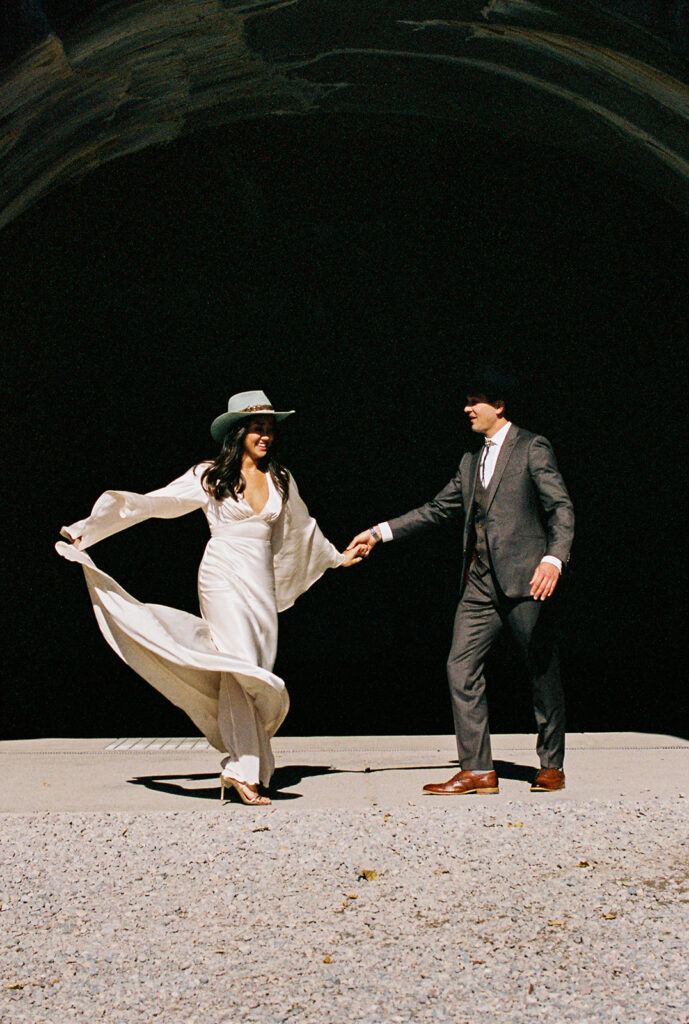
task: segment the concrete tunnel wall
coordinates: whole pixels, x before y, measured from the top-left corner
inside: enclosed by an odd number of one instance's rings
[[[104,163],[201,129],[259,117],[328,113],[419,116],[448,123],[454,133],[488,127],[505,137],[520,136],[549,141],[553,146],[586,152],[588,157],[657,191],[682,212],[689,212],[689,97],[685,21],[681,6],[611,3],[606,5],[555,0],[537,4],[523,0],[396,0],[304,0],[287,4],[263,0],[151,0],[39,5],[35,0],[13,0],[4,12],[4,71],[0,72],[0,228],[53,188],[88,173]]]

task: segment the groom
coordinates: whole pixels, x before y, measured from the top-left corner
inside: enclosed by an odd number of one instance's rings
[[[472,385],[465,409],[473,431],[485,440],[479,452],[464,454],[455,477],[431,501],[399,517],[358,534],[349,546],[366,543],[370,552],[378,542],[403,539],[454,516],[464,515],[461,591],[447,669],[461,770],[446,783],[424,785],[424,792],[434,795],[459,795],[498,792],[498,779],[492,761],[483,665],[491,645],[503,625],[511,631],[527,663],[533,691],[533,701],[538,732],[537,751],[542,765],[531,787],[534,792],[564,789],[565,716],[558,657],[548,604],[570,552],[574,527],[574,510],[548,441],[509,422],[509,384],[496,375],[482,376]]]

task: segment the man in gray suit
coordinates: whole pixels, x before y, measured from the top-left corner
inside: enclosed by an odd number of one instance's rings
[[[560,678],[558,652],[548,615],[543,615],[544,603],[552,596],[570,552],[574,527],[573,508],[549,441],[512,424],[507,417],[507,388],[484,378],[468,395],[466,409],[473,431],[485,438],[480,452],[464,454],[456,476],[429,503],[358,535],[349,546],[366,542],[370,552],[378,542],[402,539],[463,513],[464,520],[461,594],[447,669],[461,770],[446,783],[425,785],[424,792],[434,795],[457,795],[498,792],[498,780],[492,762],[484,672],[484,663],[490,647],[502,626],[509,627],[526,661],[531,679],[538,735],[537,746],[541,767],[531,787],[535,791],[551,791],[565,788],[563,765],[565,738],[564,699]]]

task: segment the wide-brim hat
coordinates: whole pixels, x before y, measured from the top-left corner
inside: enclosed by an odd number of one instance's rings
[[[228,411],[217,417],[211,425],[211,435],[215,441],[221,443],[230,427],[239,420],[263,414],[275,416],[276,421],[280,421],[293,414],[295,410],[285,411],[276,411],[263,391],[246,391],[231,396],[228,402]]]

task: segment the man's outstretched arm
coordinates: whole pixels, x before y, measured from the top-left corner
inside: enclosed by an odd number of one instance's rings
[[[396,540],[410,536],[419,531],[438,524],[446,519],[455,517],[464,511],[464,506],[461,483],[463,472],[467,469],[466,460],[471,459],[469,454],[462,461],[456,474],[435,497],[423,505],[387,522],[383,522],[360,533],[350,542],[350,548],[360,544],[367,544],[369,554],[374,546],[381,541]]]

